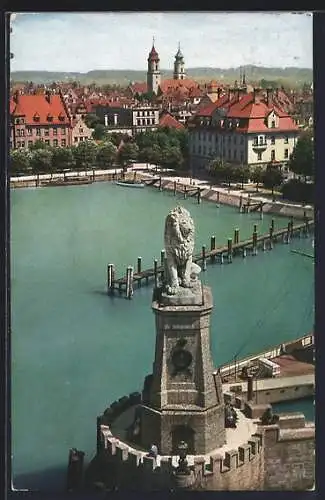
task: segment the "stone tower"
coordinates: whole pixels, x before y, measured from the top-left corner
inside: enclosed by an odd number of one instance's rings
[[[157,52],[154,45],[154,39],[153,41],[153,45],[148,57],[147,83],[148,91],[157,94],[159,86],[161,82],[161,76],[159,64],[160,60]]]
[[[192,221],[188,212],[180,206],[167,215],[165,231],[166,269],[165,274],[166,280],[163,286],[154,291],[152,308],[155,314],[156,324],[156,338],[155,357],[153,365],[153,373],[146,378],[143,393],[141,411],[141,445],[148,448],[154,443],[161,454],[170,455],[177,453],[177,446],[182,440],[188,444],[188,454],[205,454],[225,444],[224,409],[221,382],[219,378],[213,376],[213,365],[210,348],[210,317],[213,306],[211,290],[201,284],[197,276],[201,268],[192,262],[193,242],[189,241]],[[186,258],[177,256],[181,247],[188,254]]]
[[[175,56],[174,67],[174,73],[173,78],[176,80],[182,80],[186,78],[185,66],[184,57],[182,53],[180,48],[180,44],[179,43],[178,50]]]

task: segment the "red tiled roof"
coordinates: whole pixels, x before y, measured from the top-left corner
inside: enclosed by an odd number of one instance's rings
[[[165,93],[169,91],[167,90],[176,90],[176,89],[184,87],[189,90],[192,88],[198,88],[198,83],[191,79],[186,78],[186,79],[181,80],[167,79],[162,81],[159,86],[162,93]]]
[[[27,125],[36,123],[41,124],[60,124],[69,123],[69,119],[62,98],[57,94],[51,95],[49,101],[47,99],[45,94],[39,94],[35,95],[22,95],[18,96],[18,102],[14,104],[11,113],[16,116],[24,116]],[[40,118],[38,122],[34,121],[34,114],[38,114]],[[53,118],[50,123],[47,118],[51,114]],[[59,116],[63,118],[60,121]]]
[[[159,126],[162,127],[167,127],[179,129],[183,129],[185,128],[184,125],[177,121],[170,113],[166,112],[164,112],[161,116],[159,120]]]

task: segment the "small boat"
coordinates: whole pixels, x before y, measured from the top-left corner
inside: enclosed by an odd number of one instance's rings
[[[129,187],[138,188],[144,188],[146,184],[140,181],[132,180],[119,180],[121,181],[116,181],[115,184],[119,186]]]

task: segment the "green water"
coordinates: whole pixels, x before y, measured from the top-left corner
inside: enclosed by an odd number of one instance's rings
[[[196,246],[198,251],[203,243],[209,246],[211,234],[216,236],[217,245],[224,244],[235,228],[239,227],[241,239],[251,235],[255,222],[260,232],[267,232],[272,216],[265,215],[261,222],[257,214],[239,214],[236,209],[203,201],[199,207],[194,199],[182,200],[169,193],[161,193],[153,189],[129,189],[106,183],[96,183],[91,185],[64,187],[12,190],[11,195],[12,409],[12,446],[14,486],[20,488],[61,489],[65,487],[66,468],[69,448],[74,446],[85,451],[87,461],[93,457],[96,444],[96,418],[114,399],[132,391],[141,390],[144,377],[152,370],[155,338],[154,318],[151,308],[152,286],[136,290],[132,302],[122,298],[109,298],[106,294],[106,267],[109,262],[115,263],[119,275],[129,264],[136,265],[138,255],[143,257],[143,268],[152,266],[154,256],[159,259],[163,243],[164,218],[177,200],[190,210],[197,227]],[[311,239],[296,239],[289,245],[277,244],[272,252],[259,252],[257,257],[235,258],[232,265],[210,265],[201,278],[212,287],[215,305],[212,316],[211,345],[215,364],[227,362],[237,353],[240,357],[307,333],[313,327],[313,260],[289,252],[292,247],[312,253]],[[275,218],[276,228],[287,226],[287,218]]]

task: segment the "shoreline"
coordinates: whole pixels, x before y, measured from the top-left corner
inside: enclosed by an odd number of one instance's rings
[[[236,190],[232,188],[219,187],[206,181],[195,178],[176,176],[170,176],[155,172],[152,166],[140,170],[135,166],[126,172],[125,178],[133,178],[135,173],[139,179],[149,181],[155,179],[161,178],[161,189],[171,191],[175,190],[175,180],[177,193],[184,193],[185,188],[201,188],[201,198],[217,204],[227,205],[240,208],[241,202],[247,203],[249,199],[251,204],[263,203],[263,213],[272,213],[278,216],[289,217],[291,216],[297,219],[303,219],[305,214],[308,218],[314,218],[314,207],[310,205],[302,206],[301,204],[278,201],[273,201],[258,193],[249,193],[244,190]],[[15,189],[33,187],[49,187],[79,185],[91,184],[95,182],[111,182],[118,179],[123,169],[119,168],[112,170],[91,170],[80,172],[72,172],[52,174],[44,174],[18,177],[14,177],[9,180],[10,188]],[[152,187],[158,189],[158,185],[153,183]],[[192,193],[188,195],[193,197],[193,190]]]

